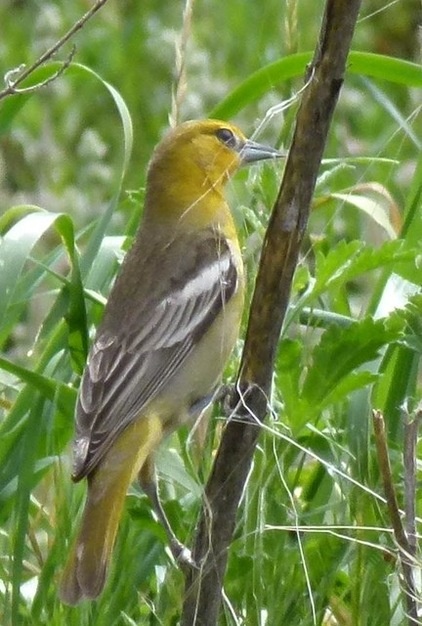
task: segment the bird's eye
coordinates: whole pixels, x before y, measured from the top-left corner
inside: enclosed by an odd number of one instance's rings
[[[232,131],[230,129],[226,128],[221,128],[216,131],[216,135],[219,140],[227,146],[231,148],[235,148],[237,143],[236,137]]]

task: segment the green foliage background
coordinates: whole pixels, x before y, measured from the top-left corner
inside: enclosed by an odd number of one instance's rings
[[[326,151],[305,244],[278,353],[270,419],[262,435],[240,511],[230,556],[221,624],[270,625],[310,624],[373,626],[406,624],[399,588],[399,566],[381,486],[372,433],[371,408],[379,408],[385,413],[394,478],[403,507],[403,421],[420,400],[422,187],[421,104],[422,73],[417,32],[422,10],[419,0],[401,0],[392,4],[371,0],[364,2],[347,74]],[[175,46],[181,37],[183,2],[111,1],[73,38],[77,48],[74,64],[51,85],[30,95],[16,95],[0,102],[0,577],[0,624],[10,625],[178,624],[184,580],[167,554],[165,538],[144,495],[134,486],[129,495],[107,588],[99,601],[72,608],[60,605],[56,593],[59,575],[83,500],[84,486],[69,483],[69,456],[76,391],[90,335],[100,318],[105,297],[141,211],[146,164],[168,123],[175,75]],[[178,118],[230,117],[251,135],[269,109],[301,89],[305,65],[316,42],[323,3],[310,0],[252,2],[196,0],[186,52],[186,82]],[[203,449],[183,431],[166,443],[158,459],[164,505],[178,536],[189,543],[205,482],[224,421],[217,407]],[[2,75],[23,63],[30,64],[89,8],[89,2],[3,0],[0,6],[0,68]],[[239,226],[252,291],[260,244],[282,173],[270,165],[240,174],[227,191]],[[259,134],[259,140],[289,146],[297,103],[272,117]],[[52,74],[59,67],[57,59],[34,75],[34,82]],[[242,340],[226,372],[227,381],[234,379]],[[422,499],[417,495],[417,515],[421,516]]]

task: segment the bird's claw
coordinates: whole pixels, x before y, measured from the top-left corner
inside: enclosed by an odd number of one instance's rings
[[[191,569],[198,569],[198,566],[194,560],[192,556],[191,550],[184,545],[178,541],[171,544],[171,552],[174,558],[177,563],[182,569],[186,568]]]

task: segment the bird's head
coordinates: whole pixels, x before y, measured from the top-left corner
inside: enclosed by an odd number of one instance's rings
[[[157,224],[159,215],[160,224],[179,222],[181,215],[185,221],[192,220],[195,224],[211,222],[216,218],[216,213],[224,208],[223,188],[228,179],[243,165],[266,159],[280,158],[284,155],[276,149],[262,145],[247,139],[238,128],[227,122],[212,120],[186,122],[169,131],[156,148],[152,157],[148,172],[144,219],[153,219]]]
[[[216,120],[202,120],[182,123],[167,134],[155,150],[150,167],[150,171],[162,172],[173,170],[181,181],[185,177],[188,181],[195,176],[195,172],[202,173],[202,177],[207,179],[210,184],[217,186],[223,185],[242,165],[251,163],[261,160],[279,158],[285,155],[272,147],[265,146],[247,139],[240,129],[230,123]]]

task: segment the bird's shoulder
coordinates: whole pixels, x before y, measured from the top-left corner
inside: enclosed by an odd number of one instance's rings
[[[208,228],[198,232],[167,233],[159,230],[155,233],[141,232],[126,256],[108,300],[102,328],[114,328],[118,331],[122,329],[122,319],[133,317],[134,313],[133,309],[137,309],[140,314],[149,310],[173,293],[180,293],[183,287],[187,286],[195,279],[197,285],[201,278],[205,289],[230,263],[239,274],[241,261],[237,253],[237,249],[225,236],[222,232],[214,228]]]

